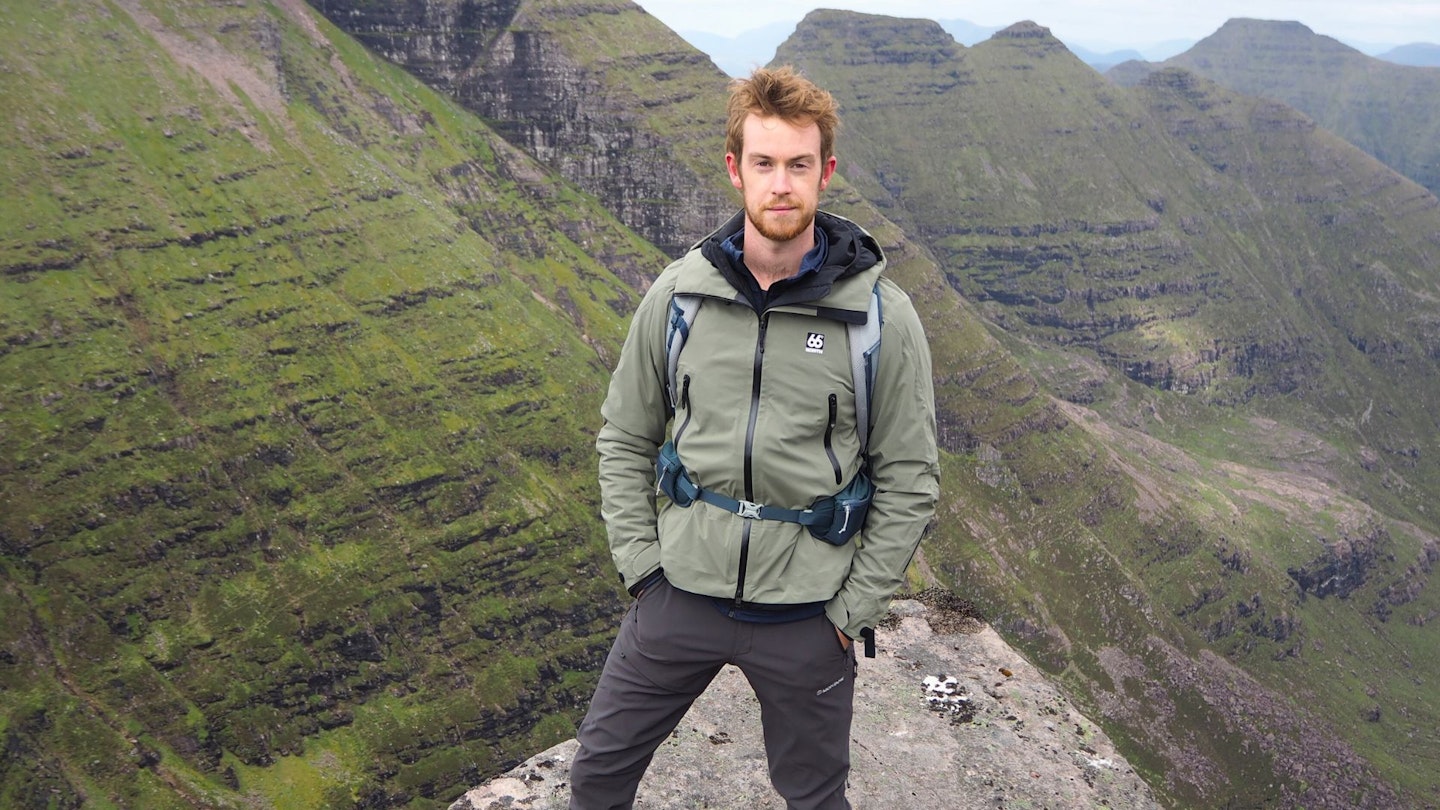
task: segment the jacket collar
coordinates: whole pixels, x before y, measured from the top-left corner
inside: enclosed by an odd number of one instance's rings
[[[825,262],[815,269],[773,285],[765,308],[794,308],[842,320],[863,322],[870,303],[870,292],[885,264],[883,253],[874,238],[850,220],[820,210],[816,215],[816,227],[823,231],[828,248]],[[745,290],[754,286],[748,269],[722,246],[725,241],[743,229],[745,213],[741,211],[695,246],[686,257],[692,272],[683,272],[677,280],[676,292],[701,295],[749,303]]]

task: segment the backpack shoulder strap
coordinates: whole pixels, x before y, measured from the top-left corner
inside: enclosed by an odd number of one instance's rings
[[[880,291],[878,281],[873,290],[865,324],[847,324],[848,340],[850,349],[853,383],[855,391],[856,424],[862,456],[868,453],[868,443],[872,414],[873,392],[881,337],[882,319]]]
[[[667,401],[672,414],[678,406],[678,393],[676,383],[679,357],[702,300],[700,296],[684,294],[674,294],[671,299],[670,313],[667,322],[665,345],[667,369],[666,386]]]

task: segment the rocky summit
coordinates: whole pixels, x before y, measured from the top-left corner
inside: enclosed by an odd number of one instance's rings
[[[878,632],[878,657],[860,660],[851,748],[853,763],[847,796],[856,807],[904,807],[970,810],[999,807],[1108,808],[1143,810],[1160,807],[1150,790],[1101,729],[1082,714],[1048,678],[1018,655],[989,627],[940,591],[896,602],[886,623]],[[726,666],[660,750],[641,784],[635,807],[784,808],[768,781],[757,703],[739,670]],[[458,799],[449,810],[494,810],[523,807],[535,810],[563,810],[568,804],[567,768],[577,745],[572,739],[543,752]]]

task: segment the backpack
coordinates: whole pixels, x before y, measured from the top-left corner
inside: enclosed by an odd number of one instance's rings
[[[850,349],[858,439],[862,456],[867,455],[874,387],[882,327],[881,296],[878,283],[873,288],[866,320],[864,324],[846,323],[848,342]],[[666,392],[668,406],[672,414],[678,406],[677,374],[679,357],[703,299],[700,295],[674,294],[672,298],[665,340],[667,363]]]

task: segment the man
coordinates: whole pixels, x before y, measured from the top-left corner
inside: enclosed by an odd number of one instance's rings
[[[598,436],[602,512],[614,561],[634,601],[623,622],[578,737],[581,746],[572,767],[571,809],[628,808],[654,752],[726,662],[741,668],[760,702],[771,782],[790,808],[844,808],[856,656],[851,646],[883,617],[933,513],[939,487],[929,349],[909,298],[880,274],[886,264],[877,242],[855,224],[817,209],[837,165],[832,145],[838,120],[834,98],[789,68],[762,69],[732,84],[725,159],[732,184],[742,193],[744,209],[661,274],[638,308],[602,408],[605,423]],[[862,452],[846,323],[866,322],[877,289],[883,326],[870,410],[868,452]],[[859,535],[821,538],[802,514],[867,474],[875,492]],[[676,295],[700,301],[671,379],[666,344]],[[657,484],[656,457],[671,449],[692,489],[682,497],[670,475]]]

